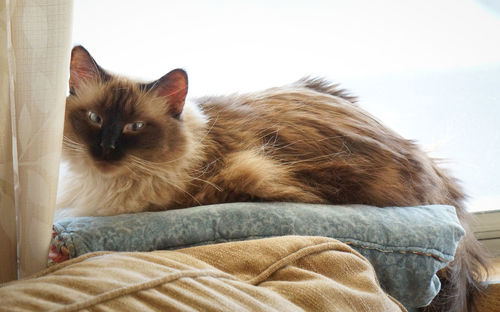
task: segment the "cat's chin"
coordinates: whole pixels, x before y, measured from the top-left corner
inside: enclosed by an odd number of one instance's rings
[[[127,170],[126,168],[118,163],[112,163],[105,161],[100,161],[94,160],[94,165],[99,172],[104,175],[109,176],[116,176],[124,174]]]

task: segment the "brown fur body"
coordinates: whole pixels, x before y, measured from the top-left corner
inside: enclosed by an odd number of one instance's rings
[[[242,201],[282,201],[331,204],[365,204],[379,206],[406,206],[426,204],[448,204],[456,207],[458,216],[467,232],[458,249],[455,261],[441,272],[442,290],[428,311],[464,311],[469,308],[481,277],[480,268],[486,261],[470,230],[468,216],[463,205],[464,196],[459,186],[412,142],[401,137],[380,123],[356,105],[353,98],[322,80],[305,79],[291,85],[251,94],[204,98],[192,106],[186,105],[182,114],[172,114],[172,103],[152,91],[157,85],[146,85],[101,74],[99,78],[81,83],[67,101],[64,156],[69,163],[71,175],[59,204],[73,215],[108,215],[121,213],[189,207],[198,205]],[[92,138],[105,131],[107,119],[112,124],[144,120],[149,127],[142,132],[121,134],[119,153],[103,156]],[[97,127],[84,120],[89,109],[102,115],[104,121]]]

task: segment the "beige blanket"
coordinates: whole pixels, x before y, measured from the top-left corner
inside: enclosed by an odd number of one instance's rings
[[[136,252],[115,253],[101,252],[88,254],[52,267],[28,279],[0,285],[0,311],[46,311],[76,311],[82,309],[98,311],[305,311],[405,311],[404,307],[382,291],[376,278],[374,270],[367,260],[348,246],[334,239],[315,237],[288,236],[284,237],[202,246],[174,251]]]

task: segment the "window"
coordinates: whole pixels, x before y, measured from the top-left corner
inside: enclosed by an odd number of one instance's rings
[[[405,2],[390,0],[382,2],[353,0],[339,1],[175,1],[116,1],[80,0],[75,3],[74,42],[85,45],[102,65],[113,71],[152,80],[177,67],[184,67],[190,76],[190,95],[195,96],[254,90],[288,83],[307,75],[322,76],[339,83],[360,97],[360,105],[405,137],[417,140],[435,157],[447,159],[444,163],[460,180],[470,197],[469,206],[472,211],[500,210],[500,166],[496,163],[500,156],[500,8],[491,1],[458,0]],[[498,212],[487,215],[498,217]]]

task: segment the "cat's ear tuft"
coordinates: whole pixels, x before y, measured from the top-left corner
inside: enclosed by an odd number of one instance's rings
[[[79,87],[82,82],[88,80],[102,80],[104,81],[109,79],[109,75],[98,65],[87,50],[82,46],[75,46],[72,50],[71,54],[70,67],[70,77],[69,82],[70,92],[74,92],[75,89]]]
[[[187,74],[184,70],[180,69],[176,69],[171,71],[155,82],[153,84],[152,89],[155,90],[156,94],[160,96],[165,98],[166,103],[168,106],[168,110],[171,115],[178,118],[182,112],[184,106],[188,88],[188,83]]]

